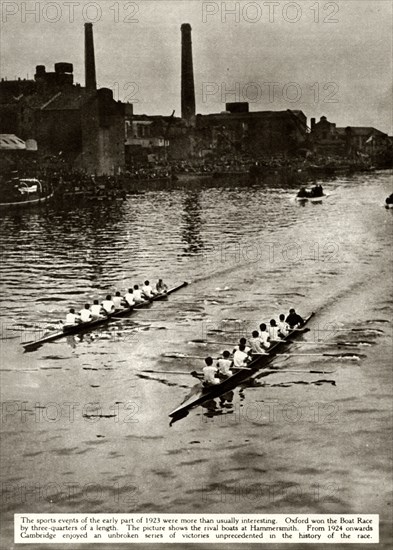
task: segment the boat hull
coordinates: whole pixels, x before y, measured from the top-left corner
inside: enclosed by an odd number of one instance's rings
[[[324,194],[318,197],[296,197],[296,201],[301,202],[320,202],[325,198],[328,196],[325,194]]]
[[[48,201],[49,200],[53,197],[54,193],[49,194],[49,195],[35,199],[30,200],[18,201],[19,202],[0,203],[0,210],[5,210],[11,208],[22,208],[34,206],[37,206]]]
[[[207,389],[201,388],[200,394],[183,403],[168,415],[175,421],[186,416],[190,410],[211,400],[218,398],[235,389],[240,384],[249,379],[265,366],[270,363],[281,350],[290,344],[292,339],[298,335],[304,333],[303,329],[315,313],[311,313],[305,320],[304,324],[301,330],[295,329],[291,331],[282,341],[278,342],[270,348],[269,355],[258,355],[248,366],[249,368],[245,370],[240,370],[219,384],[212,386]]]

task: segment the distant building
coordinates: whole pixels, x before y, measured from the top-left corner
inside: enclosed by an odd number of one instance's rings
[[[193,136],[195,132],[194,128],[189,128],[189,122],[181,118],[173,116],[165,116],[157,115],[153,116],[145,115],[133,115],[128,118],[126,122],[126,165],[129,167],[148,158],[154,158],[161,161],[186,159],[192,157],[192,150]]]
[[[4,180],[9,179],[11,172],[21,163],[30,163],[36,161],[36,151],[37,149],[35,140],[30,140],[24,141],[14,134],[5,133],[7,134],[0,134],[0,183]]]
[[[372,127],[336,127],[335,123],[329,122],[325,116],[322,116],[317,124],[314,118],[311,119],[311,137],[314,147],[317,152],[324,153],[339,154],[349,156],[355,156],[359,154],[364,154],[372,156],[378,153],[389,145],[389,140],[386,134]]]
[[[85,24],[85,56],[86,88],[74,83],[72,63],[56,63],[53,72],[47,72],[45,66],[37,65],[34,80],[20,80],[8,81],[3,79],[0,83],[0,132],[16,134],[24,140],[34,139],[38,144],[39,155],[62,155],[67,161],[70,167],[78,168],[93,174],[117,174],[125,169],[125,120],[132,115],[132,105],[113,100],[113,92],[107,88],[96,89],[93,37],[91,24]]]
[[[229,152],[247,153],[255,157],[280,153],[290,153],[294,152],[305,143],[307,131],[307,119],[302,111],[263,111],[249,112],[247,103],[232,103],[226,105],[227,112],[215,114],[197,115],[196,126],[196,139],[206,147],[215,152]]]
[[[389,145],[389,139],[388,135],[381,131],[372,127],[348,127],[344,128],[337,128],[336,131],[339,136],[346,142],[346,149],[349,154],[363,153],[372,156],[378,153]]]

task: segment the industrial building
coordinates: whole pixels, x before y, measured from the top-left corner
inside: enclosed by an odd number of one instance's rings
[[[34,80],[20,80],[8,81],[3,79],[0,83],[0,133],[14,133],[23,140],[32,139],[36,140],[41,159],[47,155],[62,155],[72,168],[79,169],[92,174],[117,174],[124,170],[125,162],[125,119],[132,115],[132,104],[126,104],[114,100],[112,91],[106,88],[97,89],[92,23],[85,23],[85,87],[74,83],[72,63],[56,63],[53,72],[48,72],[44,66],[37,65]]]
[[[205,115],[196,114],[196,110],[191,31],[191,27],[187,22],[181,26],[181,117],[169,116],[150,116],[146,114],[134,115],[132,104],[113,100],[113,92],[106,88],[97,89],[93,33],[92,23],[85,23],[85,87],[74,83],[73,67],[71,63],[60,62],[55,64],[53,72],[47,71],[44,66],[38,64],[33,80],[2,80],[0,84],[0,133],[14,134],[23,140],[34,139],[37,143],[40,157],[47,155],[60,155],[71,169],[79,169],[91,174],[118,174],[140,162],[150,160],[169,160],[194,159],[227,155],[247,155],[254,158],[293,153],[306,142],[307,120],[303,112],[295,110],[250,112],[248,103],[227,103],[223,112]]]
[[[336,124],[327,120],[326,116],[322,116],[317,123],[315,118],[311,118],[311,131],[310,138],[316,152],[338,155],[355,156],[360,154],[364,154],[372,157],[384,150],[391,147],[390,140],[388,135],[373,127],[358,127],[354,126],[342,127],[337,127]]]

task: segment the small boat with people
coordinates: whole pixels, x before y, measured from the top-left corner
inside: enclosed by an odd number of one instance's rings
[[[171,424],[187,416],[190,410],[216,399],[224,400],[227,395],[273,361],[273,359],[297,338],[309,330],[306,326],[314,315],[313,312],[304,319],[292,308],[284,322],[282,318],[281,314],[278,324],[270,322],[270,332],[265,323],[260,324],[260,332],[254,330],[249,341],[249,348],[245,339],[241,338],[238,346],[233,350],[232,360],[227,350],[222,354],[222,360],[231,362],[231,366],[227,371],[227,376],[215,376],[215,370],[219,371],[220,365],[214,367],[212,357],[206,358],[203,373],[204,380],[195,386],[180,406],[173,410],[168,416],[172,418]],[[265,333],[273,335],[275,339],[266,337]],[[191,375],[196,376],[197,374],[194,370]]]
[[[22,344],[25,351],[34,351],[46,343],[52,342],[68,336],[88,332],[94,329],[130,315],[136,310],[147,307],[153,302],[165,299],[170,295],[188,285],[188,282],[181,283],[176,286],[169,289],[160,278],[154,289],[150,286],[149,281],[145,281],[144,287],[151,289],[151,295],[139,293],[139,285],[135,285],[122,297],[119,291],[112,297],[109,293],[101,303],[95,299],[93,305],[85,304],[84,308],[78,313],[75,312],[75,308],[71,308],[67,314],[65,321],[60,329],[45,336],[39,339]]]
[[[53,189],[50,187],[47,188],[41,181],[35,178],[21,178],[17,177],[1,184],[1,196],[0,209],[3,210],[10,208],[21,208],[39,205],[48,201],[53,197],[54,193]]]
[[[385,208],[388,209],[392,209],[393,207],[393,193],[387,197],[385,201]]]
[[[310,188],[301,187],[299,191],[296,196],[296,200],[299,202],[308,202],[306,201],[315,202],[319,202],[328,195],[326,193],[325,195],[322,185],[318,184]]]

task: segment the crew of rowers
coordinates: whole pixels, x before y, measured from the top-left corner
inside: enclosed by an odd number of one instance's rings
[[[260,324],[259,331],[254,330],[251,337],[247,342],[246,338],[241,338],[238,345],[233,349],[232,354],[227,350],[222,352],[222,356],[217,360],[216,367],[211,357],[205,358],[205,366],[203,369],[203,384],[206,386],[216,385],[232,375],[237,370],[248,368],[248,364],[255,358],[255,355],[269,355],[268,351],[271,345],[284,339],[289,334],[290,330],[302,327],[304,323],[304,319],[296,313],[295,309],[289,309],[289,315],[285,318],[285,314],[280,314],[278,322],[272,318],[268,326],[264,323]]]
[[[64,327],[70,327],[82,323],[86,323],[104,318],[121,310],[131,308],[136,305],[148,302],[158,295],[165,294],[168,290],[167,285],[160,278],[154,288],[150,284],[147,279],[141,287],[137,284],[126,292],[123,297],[120,291],[117,291],[114,296],[108,294],[104,300],[99,304],[99,300],[95,299],[92,305],[86,303],[83,309],[76,313],[74,308],[71,308],[66,316]]]

